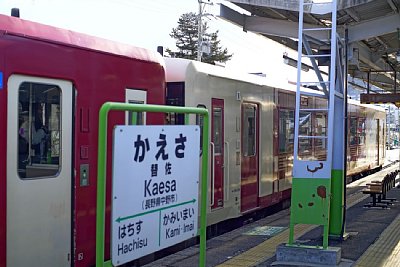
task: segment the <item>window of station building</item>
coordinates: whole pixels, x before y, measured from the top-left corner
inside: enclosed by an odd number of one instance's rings
[[[357,145],[357,125],[358,121],[356,117],[352,117],[350,118],[349,127],[349,145],[354,146],[352,145]]]
[[[18,97],[19,101],[18,108],[18,174],[21,179],[26,179],[52,177],[56,176],[60,170],[61,164],[60,160],[61,144],[61,115],[60,110],[61,90],[59,86],[51,84],[47,84],[28,82],[23,82],[18,89]]]
[[[243,137],[243,155],[246,156],[254,156],[256,153],[256,105],[252,104],[244,104],[243,107],[243,127],[242,131]]]
[[[294,137],[294,112],[293,110],[289,110],[281,109],[279,112],[279,152],[284,153],[291,152],[293,151]]]

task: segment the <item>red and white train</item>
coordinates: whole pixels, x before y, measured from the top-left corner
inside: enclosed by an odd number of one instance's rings
[[[256,76],[231,74],[222,68],[201,63],[175,59],[164,59],[154,52],[16,18],[0,15],[0,129],[0,191],[0,266],[18,267],[23,266],[95,266],[96,187],[97,167],[98,115],[100,106],[108,101],[206,107],[210,112],[210,159],[208,224],[211,225],[280,203],[290,197],[293,143],[294,101],[294,89],[288,84],[269,84]],[[384,137],[385,113],[381,108],[364,106],[351,102],[349,109],[349,146],[348,150],[349,172],[372,169],[382,165],[384,156]],[[153,114],[111,112],[108,119],[110,132],[114,125],[128,123],[134,115],[138,124],[183,124],[183,117],[175,114]],[[304,114],[303,131],[323,133],[327,124],[325,113]],[[105,258],[110,258],[110,210],[111,168],[109,166],[107,185]],[[324,144],[315,142],[304,145],[304,157],[322,157]],[[302,104],[309,106],[326,106],[326,101],[315,92],[316,96],[303,99]],[[202,124],[201,118],[192,118],[192,123]],[[111,136],[109,134],[108,151],[111,151]],[[111,166],[111,154],[107,165]]]
[[[95,261],[95,237],[98,113],[101,106],[105,101],[163,104],[165,97],[165,75],[163,59],[158,53],[32,22],[8,16],[0,16],[0,73],[1,77],[0,92],[0,134],[0,266],[16,267],[21,266],[93,266]],[[164,124],[164,115],[136,114],[138,121],[154,124]],[[109,125],[123,124],[129,119],[122,113],[110,112]],[[106,226],[109,230],[111,202],[107,199]],[[106,257],[109,257],[110,236],[106,235]],[[111,182],[107,179],[107,189],[111,189]]]
[[[208,108],[210,115],[210,175],[209,180],[210,202],[207,219],[209,225],[265,208],[289,199],[291,194],[294,133],[295,86],[286,81],[277,83],[251,74],[231,73],[220,67],[189,60],[166,58],[167,84],[166,100],[168,104]],[[347,172],[349,176],[381,167],[385,156],[385,110],[379,107],[360,104],[349,99],[348,112],[349,122],[347,158]],[[300,112],[302,125],[300,129],[302,135],[325,135],[327,126],[327,112]],[[326,145],[320,140],[316,139],[308,143],[302,143],[299,149],[301,157],[322,160],[326,157]],[[301,97],[301,107],[305,109],[327,109],[327,101],[321,92],[303,88],[314,97]],[[183,123],[183,115],[178,115],[169,120],[173,123]],[[190,123],[199,123],[198,119],[194,120]]]

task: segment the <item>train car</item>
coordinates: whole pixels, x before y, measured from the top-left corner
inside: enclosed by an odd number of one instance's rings
[[[349,100],[348,117],[348,135],[347,158],[348,165],[347,172],[349,182],[382,167],[384,161],[386,150],[385,146],[386,142],[386,133],[385,129],[386,121],[385,109],[370,105],[363,105],[353,100]]]
[[[95,266],[95,232],[98,123],[98,113],[102,104],[107,101],[138,103],[163,104],[165,100],[165,80],[164,61],[159,54],[147,50],[12,17],[0,15],[0,129],[0,175],[0,266],[18,267],[23,266]],[[164,114],[152,114],[109,112],[109,132],[115,124],[123,124],[135,115],[137,123],[164,124]],[[110,202],[108,198],[106,212],[106,236],[105,255],[110,258]],[[107,180],[108,196],[110,196],[111,182]],[[111,151],[111,133],[108,142]],[[108,177],[112,174],[109,167]]]
[[[172,105],[206,107],[210,113],[210,162],[208,212],[208,225],[213,225],[226,220],[242,216],[278,204],[286,203],[290,199],[292,178],[294,134],[295,94],[296,90],[295,85],[280,81],[276,82],[250,74],[232,73],[220,67],[188,60],[166,58],[167,104]],[[384,138],[385,112],[382,108],[358,104],[354,101],[350,101],[349,108],[350,117],[349,124],[348,172],[352,175],[382,166],[384,157]],[[301,135],[326,135],[327,121],[327,111],[300,112]],[[299,143],[299,156],[304,159],[325,160],[327,144],[322,140],[316,140]],[[327,108],[327,102],[322,93],[315,90],[304,88],[308,93],[316,96],[302,97],[301,102],[302,107],[322,110]],[[173,115],[168,118],[170,124],[184,124],[183,116]],[[201,124],[200,118],[192,118],[191,123]]]
[[[0,125],[4,130],[0,132],[0,266],[95,266],[95,237],[98,111],[103,103],[109,101],[205,107],[209,109],[211,117],[210,138],[210,159],[208,224],[212,225],[284,202],[290,198],[293,145],[295,86],[287,84],[268,82],[263,78],[237,73],[230,73],[222,68],[202,63],[176,59],[167,59],[167,69],[161,56],[154,52],[12,17],[0,15]],[[357,175],[360,171],[373,169],[382,165],[384,154],[384,110],[352,103],[349,108],[349,142],[348,151],[349,171]],[[131,123],[133,115],[137,124],[165,124],[164,114],[153,114],[110,112],[108,120],[110,133],[114,125]],[[302,114],[302,131],[322,134],[326,128],[326,113]],[[302,144],[302,156],[323,159],[325,144],[315,142]],[[110,258],[110,197],[111,181],[107,179],[105,257]],[[315,97],[302,99],[302,106],[326,107],[326,101],[315,91]],[[184,124],[184,115],[167,114],[169,124]],[[108,161],[107,178],[111,176],[111,152]],[[192,117],[192,123],[202,124],[201,117]],[[165,93],[165,70],[169,82]],[[111,134],[108,138],[108,151],[111,151]]]

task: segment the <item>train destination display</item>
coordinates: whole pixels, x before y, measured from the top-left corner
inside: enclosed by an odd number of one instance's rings
[[[114,130],[113,157],[112,214],[112,263],[115,267],[161,249],[178,243],[195,236],[197,232],[199,173],[200,127],[193,125],[188,126],[116,126]]]

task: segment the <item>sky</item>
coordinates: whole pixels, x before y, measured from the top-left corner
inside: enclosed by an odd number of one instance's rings
[[[175,46],[175,40],[169,36],[173,28],[177,26],[178,19],[183,13],[192,12],[198,12],[198,0],[193,0],[1,0],[0,13],[10,15],[11,8],[16,7],[20,8],[20,18],[92,35],[153,50],[160,46],[174,50]],[[219,31],[218,35],[222,45],[233,55],[232,59],[226,63],[225,67],[245,72],[263,72],[269,77],[288,79],[292,81],[296,81],[296,69],[283,64],[283,53],[288,53],[292,58],[297,58],[297,53],[262,36],[247,32],[236,26],[217,17],[219,13],[219,3],[226,1],[220,0],[212,0],[213,5],[207,5],[205,12],[217,15],[204,18],[210,27],[210,32]]]

